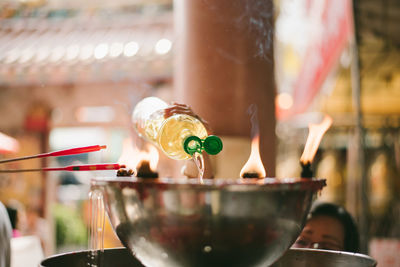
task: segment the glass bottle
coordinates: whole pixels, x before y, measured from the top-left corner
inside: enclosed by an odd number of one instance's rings
[[[136,130],[140,136],[151,142],[161,149],[168,157],[179,160],[190,159],[195,152],[202,153],[203,150],[212,155],[218,154],[222,149],[222,142],[219,137],[212,135],[208,136],[207,130],[200,120],[192,116],[185,114],[175,114],[167,118],[164,117],[164,111],[169,105],[157,97],[147,97],[140,101],[135,107],[132,117],[132,121]]]

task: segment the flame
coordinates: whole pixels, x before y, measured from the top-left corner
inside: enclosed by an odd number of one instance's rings
[[[245,173],[257,173],[259,178],[263,178],[266,177],[266,172],[261,160],[261,158],[259,150],[259,140],[260,138],[258,134],[252,139],[251,146],[251,152],[250,156],[248,160],[243,167],[240,172],[240,177],[243,177]]]
[[[149,162],[150,168],[154,172],[157,168],[159,158],[159,154],[157,149],[153,146],[149,144],[146,144],[145,147],[146,150],[140,150],[134,146],[132,141],[129,137],[123,141],[123,148],[122,153],[118,161],[119,164],[125,164],[127,167],[135,170],[145,161]]]
[[[300,159],[300,163],[306,164],[311,163],[318,149],[320,143],[324,134],[329,128],[332,124],[333,120],[330,116],[326,115],[323,120],[320,124],[309,124],[309,132],[303,153]]]
[[[13,153],[18,152],[19,148],[19,144],[17,140],[7,135],[0,132],[0,155],[2,152],[7,153]]]
[[[157,148],[156,149],[153,145],[147,144],[146,146],[148,151],[147,156],[148,154],[148,158],[150,165],[150,167],[152,171],[156,171],[157,169],[159,158],[159,154]]]

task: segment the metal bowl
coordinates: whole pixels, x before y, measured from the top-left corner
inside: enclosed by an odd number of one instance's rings
[[[40,267],[91,267],[95,266],[108,267],[145,267],[125,248],[115,248],[111,249],[105,249],[101,254],[98,250],[96,252],[99,257],[96,265],[91,259],[93,251],[85,250],[60,254],[49,257],[45,259],[41,262]]]
[[[318,267],[322,266],[327,267],[373,267],[377,265],[377,262],[372,258],[366,255],[357,253],[344,252],[340,251],[320,250],[314,249],[294,248],[287,251],[276,263],[271,266],[276,267],[285,267],[290,266],[303,267]]]
[[[333,251],[309,249],[297,249],[289,249],[272,267],[315,267],[323,266],[330,267],[373,267],[377,264],[375,260],[368,256],[362,254]],[[42,261],[40,267],[86,267],[94,265],[87,265],[92,251],[79,251],[77,252],[66,253],[50,257]],[[98,266],[138,267],[146,267],[133,257],[128,249],[124,248],[116,248],[114,249],[105,249],[100,258]],[[221,263],[220,266],[226,266]]]
[[[264,266],[272,264],[290,247],[302,229],[314,195],[319,190],[325,185],[325,180],[317,179],[301,179],[297,178],[281,180],[269,178],[258,180],[249,179],[243,180],[205,180],[201,182],[197,179],[146,179],[130,178],[124,179],[106,178],[92,180],[92,190],[100,190],[103,195],[107,213],[114,229],[122,243],[146,266],[166,267],[173,266],[221,266],[221,262],[226,266]]]

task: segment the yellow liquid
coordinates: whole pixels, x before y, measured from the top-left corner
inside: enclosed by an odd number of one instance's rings
[[[196,165],[198,169],[199,173],[199,179],[200,183],[203,183],[204,169],[205,171],[204,160],[203,155],[197,152],[195,152],[192,156],[192,158]]]
[[[154,117],[146,122],[144,134],[148,139],[156,144],[169,157],[178,160],[190,159],[192,157],[183,150],[183,142],[188,136],[195,135],[202,139],[206,138],[208,136],[207,131],[202,123],[197,119],[191,116],[183,114],[176,114],[166,119]]]

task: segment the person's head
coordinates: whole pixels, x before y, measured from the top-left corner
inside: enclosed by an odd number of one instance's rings
[[[351,215],[342,207],[331,203],[316,203],[311,209],[305,227],[293,246],[299,248],[313,248],[335,250],[353,252],[358,252],[359,246],[359,239],[358,230]]]

